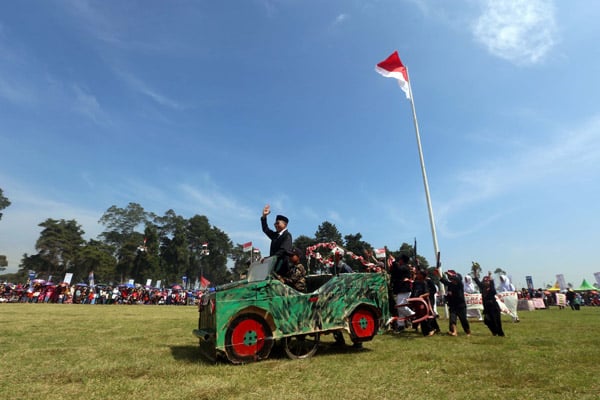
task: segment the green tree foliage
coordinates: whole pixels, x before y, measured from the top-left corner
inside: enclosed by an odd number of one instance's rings
[[[91,240],[81,248],[78,252],[74,266],[69,272],[73,272],[74,276],[79,280],[84,279],[93,270],[96,282],[101,282],[112,283],[119,282],[119,278],[115,273],[116,260],[114,256],[114,249],[109,245],[97,240]]]
[[[230,255],[231,259],[233,260],[233,264],[231,272],[232,274],[232,279],[237,280],[242,279],[247,276],[248,268],[249,264],[251,261],[252,253],[243,251],[243,244],[236,244],[232,249]]]
[[[49,219],[38,225],[43,228],[36,243],[36,250],[38,250],[38,254],[45,262],[48,275],[64,275],[65,272],[70,272],[75,266],[76,261],[83,244],[85,243],[83,236],[84,232],[75,220],[66,221],[63,219],[60,220]]]
[[[311,238],[305,235],[301,235],[295,238],[293,243],[293,247],[299,248],[303,253],[303,257],[301,257],[300,262],[308,269],[306,270],[311,273],[316,271],[310,268],[314,266],[308,265],[307,260],[305,255],[307,248],[314,245],[318,243],[315,238]]]
[[[11,203],[8,198],[4,196],[3,191],[4,190],[0,188],[0,211],[4,210],[6,208],[11,205]],[[3,214],[4,213],[0,212],[0,221],[1,219]]]
[[[372,251],[373,247],[369,243],[362,240],[362,236],[360,233],[344,235],[344,247],[348,250],[354,253],[355,255],[364,257],[368,261],[366,262],[371,262],[367,254]],[[361,262],[350,258],[347,262],[352,268],[355,271],[363,271],[366,269]]]
[[[335,225],[325,220],[321,225],[319,225],[315,234],[315,239],[317,243],[330,242],[335,242],[340,245],[343,245],[342,235],[339,231]]]

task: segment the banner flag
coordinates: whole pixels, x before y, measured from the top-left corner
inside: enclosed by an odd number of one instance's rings
[[[243,247],[243,252],[251,252],[252,250],[252,242],[246,242],[248,243],[244,243],[242,247]]]
[[[67,283],[68,284],[70,284],[73,276],[73,273],[65,273],[65,276],[63,281]]]
[[[385,77],[393,78],[397,79],[398,83],[400,87],[405,93],[407,99],[410,99],[411,97],[408,74],[407,70],[400,59],[397,50],[385,60],[377,64],[375,68],[376,72],[380,74]]]
[[[568,289],[567,286],[565,279],[563,274],[557,274],[556,276],[560,289],[563,290],[563,291]]]
[[[209,280],[202,276],[200,279],[200,285],[201,289],[204,289],[210,286],[211,282]]]
[[[526,277],[527,288],[531,290],[535,290],[534,287],[532,279],[532,276],[526,276],[525,279]]]
[[[386,249],[384,248],[380,248],[378,249],[374,249],[375,257],[378,259],[385,259],[386,257]]]

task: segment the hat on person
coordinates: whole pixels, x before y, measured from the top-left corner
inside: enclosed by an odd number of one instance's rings
[[[301,256],[302,258],[303,253],[301,249],[295,247],[290,251],[288,253],[289,256],[296,255],[300,258]]]
[[[289,221],[288,218],[282,215],[277,215],[276,217],[276,221],[279,221],[280,220],[286,223],[286,225]]]

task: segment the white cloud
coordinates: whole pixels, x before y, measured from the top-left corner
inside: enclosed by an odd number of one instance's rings
[[[74,110],[89,118],[97,123],[104,118],[104,113],[99,104],[95,96],[89,94],[87,90],[85,90],[78,85],[71,85],[75,95],[73,106]]]
[[[343,14],[339,14],[335,19],[333,25],[339,25],[341,24],[349,18],[348,14],[342,13]]]
[[[557,32],[554,6],[552,2],[547,0],[488,0],[484,11],[473,25],[473,32],[475,39],[483,44],[492,55],[505,59],[518,65],[534,64],[542,61],[555,44]]]
[[[600,178],[600,115],[596,115],[572,129],[564,132],[547,133],[544,144],[537,141],[527,149],[513,153],[512,157],[503,156],[496,160],[489,160],[486,165],[462,171],[456,178],[455,187],[459,193],[454,196],[446,196],[447,201],[437,205],[438,225],[450,236],[457,236],[459,232],[449,232],[448,220],[465,209],[511,192],[533,190],[549,182],[582,180],[587,181],[594,181]],[[490,216],[486,221],[477,223],[477,227],[465,227],[463,232],[472,232],[499,218],[500,214]],[[511,211],[505,209],[500,213],[504,214]]]
[[[121,69],[114,68],[114,70],[121,79],[134,90],[148,97],[154,101],[158,104],[169,108],[176,109],[181,109],[182,107],[177,101],[173,100],[166,96],[160,93],[137,77],[128,72]]]

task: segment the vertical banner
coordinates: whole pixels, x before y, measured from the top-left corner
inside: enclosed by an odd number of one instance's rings
[[[535,290],[532,279],[532,276],[526,276],[526,280],[527,288],[531,291]]]
[[[600,272],[596,272],[595,274],[594,272],[594,278],[595,276],[597,286],[600,287]]]
[[[146,284],[146,286],[151,286],[152,279],[147,279]]]
[[[70,284],[73,276],[73,273],[66,273],[63,281],[67,283],[68,284]]]
[[[161,287],[162,280],[157,280],[156,285],[156,287],[160,289]]]
[[[567,290],[567,287],[565,279],[563,274],[558,274],[556,275],[557,281],[561,290]]]

